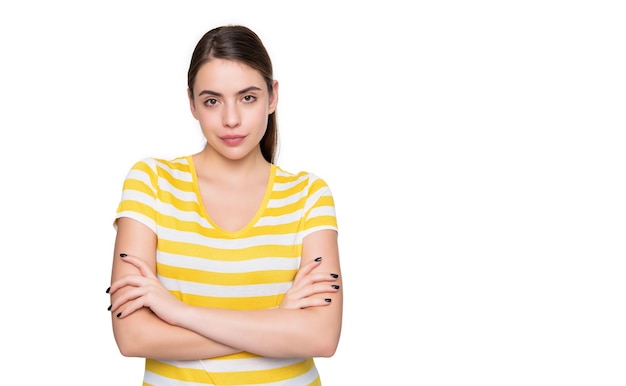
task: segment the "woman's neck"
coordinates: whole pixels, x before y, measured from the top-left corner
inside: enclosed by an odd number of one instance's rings
[[[242,159],[232,160],[222,156],[206,145],[203,150],[193,156],[195,166],[198,177],[234,183],[241,182],[249,182],[260,178],[266,179],[269,171],[270,165],[264,158],[260,150],[252,152]]]

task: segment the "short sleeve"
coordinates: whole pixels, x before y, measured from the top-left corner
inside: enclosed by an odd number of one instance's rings
[[[324,180],[314,175],[310,175],[308,190],[308,194],[305,206],[304,223],[304,231],[305,235],[320,230],[327,229],[338,230],[334,200],[330,188]]]
[[[120,202],[117,209],[114,223],[114,227],[117,228],[117,220],[122,217],[126,217],[134,219],[149,227],[152,231],[156,233],[156,222],[157,210],[156,206],[158,191],[158,178],[155,160],[148,158],[135,163],[127,174],[123,184],[123,188]]]

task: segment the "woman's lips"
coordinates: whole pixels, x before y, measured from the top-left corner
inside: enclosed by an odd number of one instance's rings
[[[240,144],[247,137],[242,135],[240,136],[232,135],[228,135],[230,136],[224,136],[219,138],[227,145],[230,146],[236,146]]]

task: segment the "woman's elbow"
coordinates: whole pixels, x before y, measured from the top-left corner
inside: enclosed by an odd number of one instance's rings
[[[337,331],[326,335],[316,340],[315,345],[315,357],[331,357],[335,354],[338,347],[340,335],[340,331]]]
[[[116,334],[115,338],[117,345],[119,351],[122,356],[127,357],[142,357],[140,348],[140,344],[138,344],[136,340],[131,339],[127,336],[119,336],[119,334]]]
[[[145,357],[146,348],[143,335],[141,329],[136,330],[131,327],[129,323],[122,328],[118,328],[122,326],[114,327],[113,331],[115,340],[119,351],[125,357]]]
[[[314,348],[314,357],[331,357],[335,354],[339,344],[342,328],[342,324],[341,315],[337,316],[330,318],[326,315],[324,315],[319,319],[312,318],[316,321],[315,325],[319,326],[319,333],[314,338],[312,343]]]
[[[331,343],[331,345],[327,345],[319,348],[319,351],[316,357],[323,357],[328,358],[333,356],[336,352],[338,345],[336,344],[332,345]]]
[[[122,356],[127,357],[139,357],[139,355],[129,346],[125,346],[118,344],[119,351]]]

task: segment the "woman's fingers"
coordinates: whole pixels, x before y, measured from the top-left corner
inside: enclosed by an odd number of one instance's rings
[[[287,294],[279,306],[280,309],[300,309],[319,306],[325,306],[331,303],[331,296],[313,296],[324,293],[329,294],[337,292],[340,289],[337,287],[327,286],[323,288],[311,289],[307,288],[307,290],[299,293],[295,293]]]
[[[322,259],[323,258],[319,257],[301,267],[296,274],[295,279],[294,277],[294,282],[296,282],[304,277],[310,273],[310,272],[321,264]]]
[[[299,301],[298,302],[297,307],[298,309],[302,309],[314,307],[327,306],[331,304],[330,298],[309,297],[311,298],[304,298]]]
[[[320,257],[300,268],[295,277],[291,287],[284,296],[279,308],[286,309],[297,309],[328,305],[331,301],[331,297],[319,296],[321,294],[329,294],[337,292],[340,288],[335,282],[339,280],[337,275],[329,272],[313,272],[313,270],[319,266],[321,262],[321,257]]]
[[[111,287],[110,294],[112,295],[118,291],[123,288],[128,288],[129,290],[123,292],[116,298],[115,303],[120,304],[140,296],[147,291],[141,289],[143,288],[144,282],[146,279],[141,276],[135,275],[127,275],[114,282]]]
[[[123,318],[142,308],[150,308],[156,315],[167,323],[174,324],[181,313],[180,311],[184,304],[165,288],[146,262],[139,257],[125,254],[119,256],[126,262],[135,266],[139,270],[139,274],[132,274],[124,276],[112,283],[108,291],[112,295],[118,292],[111,304],[109,310],[119,318]]]
[[[338,285],[334,284],[320,282],[303,287],[292,294],[294,298],[305,298],[320,294],[329,293],[334,293],[338,292],[340,288]]]
[[[108,291],[111,296],[124,287],[129,289],[121,293],[111,304],[109,310],[113,313],[122,318],[131,314],[135,311],[145,306],[145,297],[150,291],[150,285],[154,280],[158,280],[145,261],[133,255],[121,253],[120,257],[124,262],[134,265],[139,271],[140,275],[127,275],[112,283]]]
[[[144,277],[152,278],[156,279],[156,275],[152,271],[145,261],[141,259],[136,256],[124,253],[121,253],[120,256],[122,260],[133,265],[139,269],[141,273]]]
[[[131,314],[135,311],[143,307],[142,298],[143,293],[140,288],[136,288],[132,290],[125,292],[121,297],[112,303],[110,311],[115,314],[119,318],[127,316]]]
[[[120,255],[123,261],[133,265],[140,270],[141,276],[137,275],[128,275],[121,278],[115,282],[111,284],[111,285],[107,292],[111,295],[121,288],[129,285],[138,286],[142,284],[136,280],[142,277],[154,280],[157,280],[157,278],[145,262],[141,259],[135,256],[122,253]]]
[[[307,286],[313,285],[317,283],[330,283],[338,281],[338,277],[332,273],[324,272],[312,272],[303,277],[293,281],[292,289],[297,291]]]
[[[112,295],[122,288],[129,286],[138,287],[144,284],[145,278],[139,275],[127,275],[120,278],[111,284],[111,286],[109,290],[109,294]]]

